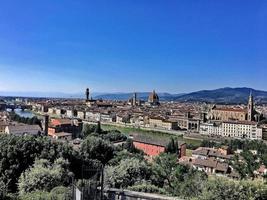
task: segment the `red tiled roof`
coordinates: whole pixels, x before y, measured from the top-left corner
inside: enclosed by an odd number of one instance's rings
[[[247,112],[246,109],[236,108],[214,108],[213,110],[225,111],[230,112]]]

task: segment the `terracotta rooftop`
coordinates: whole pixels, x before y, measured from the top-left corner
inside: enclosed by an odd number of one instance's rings
[[[247,112],[247,110],[246,109],[236,108],[215,108],[212,110],[217,110],[231,112]]]

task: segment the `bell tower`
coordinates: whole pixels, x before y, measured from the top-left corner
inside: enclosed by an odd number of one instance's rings
[[[247,109],[248,109],[247,112],[248,114],[247,117],[248,115],[247,120],[249,121],[253,121],[254,106],[254,102],[252,94],[252,92],[250,92],[250,96],[249,97]]]
[[[86,101],[90,100],[89,99],[89,95],[91,93],[89,92],[89,88],[86,88],[86,92],[85,93],[86,97]]]

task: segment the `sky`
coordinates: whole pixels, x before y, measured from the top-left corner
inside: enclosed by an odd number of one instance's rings
[[[180,93],[225,87],[249,87],[267,91],[267,1],[263,0],[131,0],[49,0],[42,1],[30,0],[9,0],[0,2],[0,91],[32,91],[76,93],[84,91],[87,86],[94,92],[117,92],[150,91],[154,89],[160,92]]]

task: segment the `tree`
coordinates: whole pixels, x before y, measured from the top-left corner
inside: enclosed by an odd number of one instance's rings
[[[105,140],[107,140],[111,142],[125,141],[127,138],[125,135],[119,132],[115,131],[110,131],[106,134],[103,134],[102,138]]]
[[[267,185],[260,181],[235,181],[230,179],[215,177],[217,178],[210,178],[206,184],[204,189],[202,193],[196,198],[199,200],[215,200],[219,199],[232,200],[256,200],[267,199]]]
[[[174,169],[176,168],[177,164],[177,156],[173,154],[168,154],[164,153],[154,159],[154,161],[152,165],[152,171],[153,173],[152,182],[160,187],[166,186],[173,189],[174,187],[172,179],[174,176]]]
[[[118,163],[119,163],[123,160],[131,158],[135,158],[141,160],[139,161],[143,161],[144,159],[144,158],[143,154],[137,153],[131,153],[126,150],[127,149],[121,149],[123,150],[119,150],[117,151],[115,150],[114,158],[111,160],[110,160],[108,164],[114,166],[118,165]]]
[[[95,129],[96,129],[96,125],[92,124],[85,124],[84,123],[82,132],[83,138],[85,138],[93,133],[94,133]]]
[[[100,121],[98,121],[96,127],[94,131],[94,133],[101,134],[102,132],[101,125]]]
[[[203,173],[195,170],[186,166],[177,164],[177,159],[175,154],[167,154],[165,153],[155,158],[154,162],[152,165],[152,184],[165,189],[169,193],[173,195],[184,197],[194,197],[198,195],[202,192],[207,176]]]
[[[127,158],[129,159],[122,160],[115,166],[109,166],[105,171],[105,185],[110,187],[121,188],[126,188],[135,184],[141,183],[149,178],[151,174],[151,170],[148,164],[144,161],[140,161],[139,159],[133,158]]]
[[[254,171],[258,169],[260,165],[258,161],[257,163],[257,156],[252,154],[250,151],[244,150],[241,154],[242,157],[236,156],[234,157],[232,162],[233,164],[234,169],[238,172],[242,180],[243,179],[249,177],[255,178],[254,177]]]
[[[168,153],[178,154],[179,152],[178,141],[172,137],[170,140],[171,141],[167,144],[166,151]]]
[[[84,158],[89,160],[90,159],[94,160],[98,160],[104,165],[105,165],[113,158],[114,154],[114,149],[112,145],[109,142],[97,137],[91,136],[93,137],[87,137],[83,142],[81,148],[81,152]]]
[[[58,142],[52,142],[50,138],[46,137],[23,136],[5,135],[0,135],[0,176],[10,192],[17,192],[17,183],[20,176],[22,172],[29,168],[34,162],[36,157],[42,159],[47,159],[52,162],[58,158],[61,157],[70,161],[71,163],[70,167],[75,173],[77,169],[78,171],[78,166],[81,165],[81,158],[77,152],[69,145]]]
[[[19,191],[21,195],[34,191],[40,190],[50,192],[54,187],[68,184],[69,180],[68,174],[69,172],[68,167],[69,163],[65,160],[61,158],[58,158],[54,163],[50,163],[49,161],[44,159],[36,160],[33,166],[25,171],[20,177],[18,187],[19,185]]]

